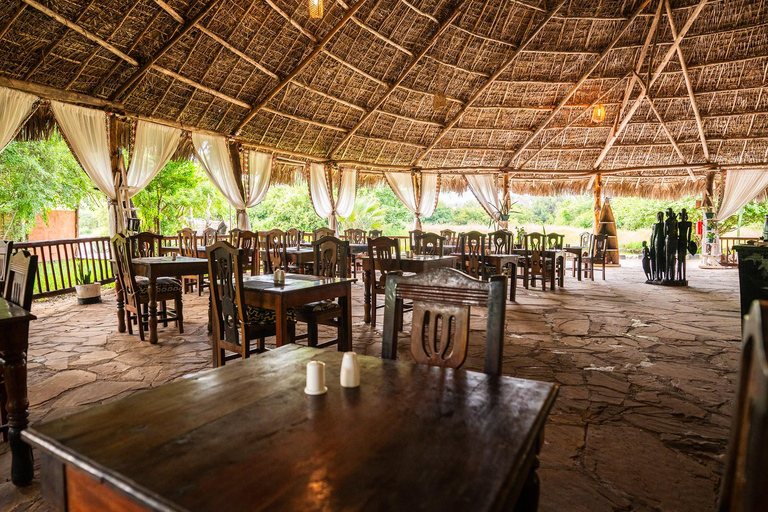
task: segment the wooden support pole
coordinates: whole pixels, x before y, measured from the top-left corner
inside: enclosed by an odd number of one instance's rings
[[[594,228],[593,233],[598,235],[600,217],[602,206],[602,196],[603,186],[602,177],[599,173],[594,176],[593,195],[594,193]]]

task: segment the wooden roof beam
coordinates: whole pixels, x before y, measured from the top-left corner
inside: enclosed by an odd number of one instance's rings
[[[120,112],[124,111],[124,105],[119,102],[115,102],[85,94],[56,88],[31,82],[0,76],[0,86],[18,90],[39,96],[46,99],[90,106],[98,108],[106,108],[115,111]]]
[[[426,155],[433,148],[434,148],[445,135],[461,118],[466,111],[467,107],[474,103],[501,74],[503,74],[522,52],[541,31],[545,26],[568,0],[560,0],[555,7],[551,9],[545,17],[528,36],[518,48],[513,53],[475,93],[471,97],[459,110],[438,134],[432,142],[411,164],[416,166]]]
[[[285,12],[281,9],[271,0],[265,0],[268,6],[272,8],[275,12],[285,19],[296,29],[303,35],[307,38],[314,43],[318,42],[317,38],[310,32],[293,19]]]
[[[107,42],[101,38],[77,24],[65,18],[59,14],[34,0],[21,0],[26,4],[35,9],[52,18],[61,24],[74,31],[92,42],[101,46],[113,54],[134,66],[138,66],[139,62],[127,55],[113,45]]]
[[[115,100],[119,98],[148,71],[152,68],[163,55],[168,51],[181,39],[197,26],[204,16],[208,14],[211,10],[220,0],[209,0],[209,2],[173,36],[133,74],[110,96],[110,99]],[[32,0],[23,0],[27,2]]]
[[[390,39],[366,24],[353,15],[350,18],[351,21],[370,33],[375,37],[379,39],[409,56],[413,58],[413,53],[409,50],[401,45]],[[346,10],[351,9],[344,0],[337,0],[339,5]]]
[[[641,92],[639,97],[637,98],[622,122],[606,142],[604,147],[593,166],[594,169],[598,169],[607,155],[613,145],[636,111],[648,89],[650,89],[661,74],[674,53],[700,13],[706,5],[708,0],[700,0],[689,17],[672,44],[667,51],[651,77],[650,81]]]
[[[13,15],[9,17],[5,24],[0,28],[0,39],[2,39],[14,23],[21,15],[25,10],[28,5],[22,2],[20,6]]]
[[[371,108],[367,110],[357,123],[348,131],[346,136],[337,144],[332,148],[328,155],[332,159],[339,150],[357,131],[371,116],[375,112],[382,106],[395,90],[407,77],[420,61],[429,51],[437,41],[445,32],[451,23],[463,12],[468,0],[463,0],[451,13],[445,21],[440,24],[420,52],[412,58],[410,63],[405,67],[396,80]]]
[[[543,130],[560,111],[600,64],[607,55],[634,22],[639,14],[644,10],[651,0],[643,0],[630,18],[622,27],[596,60],[589,67],[567,93],[559,102],[552,112],[540,123],[534,131],[523,143],[507,161],[504,166],[509,166],[511,162],[515,161],[533,140],[541,134]]]
[[[303,71],[312,60],[320,53],[330,40],[359,9],[366,0],[358,0],[344,15],[336,24],[305,58],[300,61],[288,75],[282,80],[255,106],[251,110],[237,126],[234,131],[234,135],[238,135],[242,130],[258,113],[271,100],[290,82]]]
[[[703,124],[693,89],[685,59],[680,46],[678,44],[677,52],[690,101],[696,121],[703,152],[706,160],[710,161],[710,156],[707,142],[703,127]],[[668,0],[664,0],[668,20],[673,38],[677,39],[677,32],[672,15],[671,7]]]

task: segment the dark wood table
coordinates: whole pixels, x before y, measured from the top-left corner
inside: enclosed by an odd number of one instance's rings
[[[188,511],[319,510],[464,511],[511,510],[516,499],[523,509],[534,510],[539,492],[535,469],[545,421],[558,391],[554,384],[360,356],[361,387],[347,390],[339,385],[341,353],[291,345],[227,366],[206,371],[27,430],[23,438],[41,450],[43,496],[55,509],[113,511]],[[326,362],[327,395],[305,396],[305,364],[312,359]]]
[[[447,267],[453,268],[458,260],[457,257],[449,255],[443,256],[417,256],[415,255],[411,257],[401,256],[400,270],[404,272],[420,273],[430,269]],[[370,256],[364,256],[357,259],[362,261],[364,284],[364,323],[370,323],[371,317],[371,297],[373,282],[371,278],[372,273]]]
[[[583,254],[584,246],[566,246],[561,249],[564,253],[574,255],[574,263],[578,277],[578,281],[582,281],[582,272]]]
[[[180,250],[178,246],[166,246],[164,247],[160,247],[160,255],[163,256],[168,254],[175,253],[180,255]],[[206,250],[206,246],[197,246],[197,257],[202,258],[207,258]]]
[[[6,410],[8,414],[8,437],[12,454],[11,471],[11,481],[18,486],[27,486],[33,479],[33,459],[31,447],[22,440],[21,432],[28,427],[27,359],[29,328],[30,321],[37,319],[35,315],[4,298],[0,298],[0,354],[4,362],[1,370],[4,377],[6,396]]]
[[[178,257],[174,261],[170,257],[149,257],[145,258],[132,258],[133,268],[136,276],[143,276],[149,280],[147,290],[149,298],[148,306],[149,318],[149,342],[155,345],[158,341],[157,330],[157,321],[156,281],[160,277],[175,277],[187,275],[204,275],[208,273],[208,260],[201,258]],[[125,332],[125,317],[122,290],[117,290],[117,306],[119,322],[122,319],[122,328],[118,331]]]
[[[246,303],[253,306],[274,310],[276,314],[276,343],[277,347],[289,344],[287,312],[289,308],[296,307],[313,302],[337,298],[342,309],[341,328],[338,346],[338,351],[347,351],[352,350],[351,311],[351,284],[358,280],[353,278],[328,278],[309,275],[285,274],[285,284],[279,285],[274,284],[273,275],[263,275],[244,278],[244,292]]]

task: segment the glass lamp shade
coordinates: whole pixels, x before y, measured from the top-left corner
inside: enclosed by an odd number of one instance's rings
[[[592,122],[600,122],[604,121],[605,117],[605,106],[601,104],[598,104],[594,106],[592,114]]]
[[[308,0],[309,15],[313,18],[322,18],[324,10],[323,7],[323,0]]]

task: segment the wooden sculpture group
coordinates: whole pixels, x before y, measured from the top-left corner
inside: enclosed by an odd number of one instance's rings
[[[647,242],[643,241],[643,268],[647,279],[646,283],[673,286],[687,286],[686,263],[686,253],[695,254],[697,249],[696,243],[691,240],[692,232],[692,222],[688,220],[687,210],[682,209],[679,216],[669,207],[666,211],[666,221],[663,212],[656,213],[658,221],[653,225],[649,249]]]

